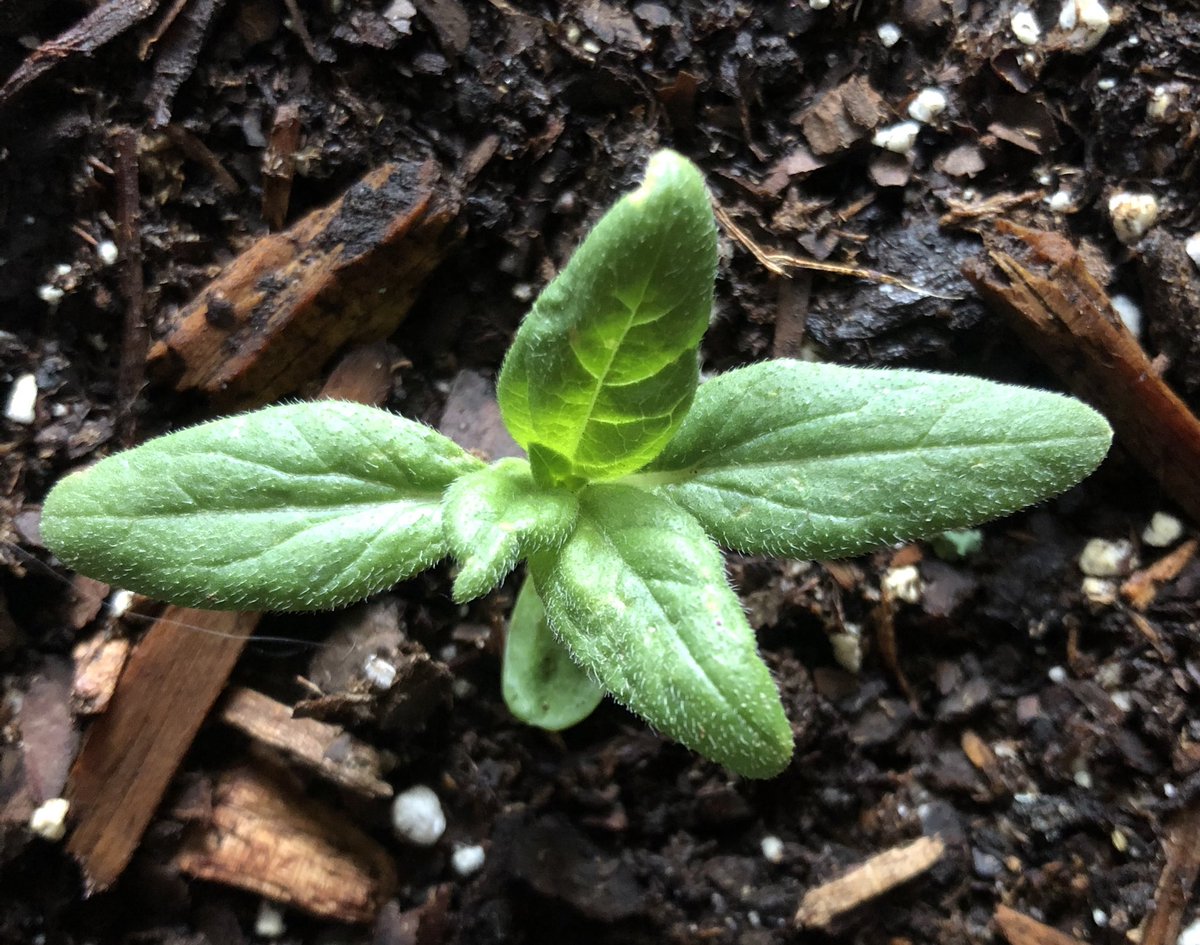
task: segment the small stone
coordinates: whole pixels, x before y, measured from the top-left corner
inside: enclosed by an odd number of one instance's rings
[[[63,298],[65,294],[63,290],[52,284],[47,283],[40,286],[37,291],[38,297],[48,305],[55,308]]]
[[[1116,604],[1118,597],[1118,586],[1116,582],[1110,579],[1088,576],[1081,583],[1081,591],[1088,601],[1094,605],[1102,607],[1112,606]]]
[[[257,914],[254,930],[258,937],[270,939],[278,938],[284,935],[286,927],[281,909],[273,903],[267,900],[261,900]]]
[[[1195,233],[1186,240],[1185,245],[1185,251],[1194,264],[1200,268],[1200,233]]]
[[[35,834],[49,841],[56,842],[61,841],[66,833],[66,818],[70,808],[69,802],[63,798],[53,798],[44,802],[32,813],[29,823],[29,829]]]
[[[902,37],[902,32],[899,26],[894,23],[888,22],[884,22],[877,27],[877,34],[883,46],[887,48],[890,48],[896,45]]]
[[[849,673],[856,674],[861,670],[863,655],[861,638],[858,633],[843,632],[832,634],[829,639],[833,649],[833,654],[837,663]]]
[[[1048,678],[1054,683],[1058,685],[1065,683],[1067,679],[1067,675],[1064,668],[1056,665],[1050,668],[1048,672]]]
[[[439,798],[433,790],[423,785],[416,785],[396,796],[392,806],[392,821],[395,832],[402,839],[419,846],[431,846],[439,840],[445,831],[447,823]]]
[[[364,676],[373,688],[384,691],[390,689],[395,681],[397,674],[397,669],[395,665],[380,656],[372,654],[365,661],[363,667]]]
[[[119,258],[119,251],[117,245],[112,240],[106,240],[98,243],[96,247],[96,253],[102,264],[109,266],[113,265]]]
[[[1183,525],[1178,518],[1164,512],[1156,512],[1143,531],[1141,537],[1143,543],[1149,546],[1157,548],[1165,548],[1174,544],[1183,535]]]
[[[1073,195],[1071,191],[1067,189],[1060,189],[1050,196],[1047,201],[1049,208],[1056,213],[1062,213],[1070,209],[1073,201]]]
[[[478,845],[457,846],[451,856],[451,864],[455,873],[463,878],[475,874],[483,867],[486,856],[483,846]]]
[[[1097,0],[1065,0],[1059,19],[1059,27],[1069,32],[1073,40],[1085,50],[1093,48],[1105,35],[1111,24],[1111,17],[1106,8]]]
[[[914,565],[906,566],[892,569],[885,573],[882,583],[885,590],[894,598],[912,604],[918,603],[921,599],[924,588],[918,568]]]
[[[1141,308],[1133,299],[1126,295],[1120,294],[1111,296],[1111,303],[1115,311],[1122,322],[1134,337],[1141,337],[1143,320]]]
[[[1037,44],[1041,38],[1041,29],[1035,14],[1028,10],[1018,10],[1011,15],[1010,22],[1010,27],[1015,38],[1024,45],[1032,46]]]
[[[1108,202],[1108,209],[1114,232],[1120,241],[1128,245],[1138,242],[1155,223],[1159,213],[1159,204],[1157,198],[1151,193],[1119,192],[1112,195]]]
[[[7,419],[13,422],[26,425],[34,423],[36,418],[35,410],[38,391],[36,376],[30,372],[17,377],[10,389],[6,404],[5,415]]]
[[[784,855],[784,845],[781,839],[773,835],[769,835],[762,838],[761,843],[761,849],[763,857],[769,862],[776,864],[782,862]]]
[[[948,98],[943,90],[931,87],[921,90],[913,101],[908,105],[908,113],[912,119],[923,124],[930,124],[946,111],[948,104]]]
[[[1173,97],[1165,86],[1154,87],[1147,104],[1147,119],[1153,122],[1161,122],[1165,120],[1174,102]]]
[[[1083,574],[1093,577],[1109,578],[1127,575],[1132,569],[1134,562],[1134,551],[1131,542],[1125,539],[1112,540],[1095,538],[1088,541],[1080,555],[1078,563]]]
[[[872,142],[877,147],[899,154],[906,154],[912,150],[919,134],[921,126],[918,122],[910,120],[887,126],[877,131],[873,137]]]

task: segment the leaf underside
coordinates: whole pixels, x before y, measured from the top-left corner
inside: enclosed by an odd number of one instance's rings
[[[526,723],[551,731],[558,731],[571,727],[590,715],[603,699],[604,691],[571,657],[570,653],[558,640],[547,622],[543,605],[531,580],[525,579],[510,618],[502,669],[502,689],[506,704],[515,717]]]
[[[598,223],[557,278],[541,294],[523,322],[504,363],[497,387],[503,420],[516,441],[527,450],[537,481],[578,486],[585,482],[618,477],[642,466],[664,446],[683,420],[698,382],[697,347],[710,319],[716,260],[716,233],[707,190],[697,168],[675,153],[659,152],[650,162],[643,185],[617,203]]]
[[[429,566],[447,553],[439,506],[443,492],[454,479],[483,465],[433,429],[382,411],[351,403],[329,401],[278,406],[197,426],[154,440],[64,479],[45,500],[42,525],[47,544],[66,562],[99,580],[182,605],[214,609],[308,610],[333,607],[367,596]]]
[[[580,492],[580,514],[574,532],[560,550],[532,556],[531,571],[551,624],[576,659],[622,704],[688,747],[749,777],[770,777],[784,769],[792,753],[792,734],[769,671],[757,655],[755,638],[736,596],[727,584],[721,554],[692,517],[665,499],[624,484],[592,485]]]
[[[1111,441],[1111,430],[1099,413],[1068,397],[965,377],[896,370],[869,370],[783,360],[758,364],[723,374],[699,388],[693,407],[675,438],[634,482],[657,491],[693,514],[718,543],[741,552],[807,558],[831,558],[857,554],[896,540],[910,540],[992,519],[1063,491],[1089,474],[1103,458]]]

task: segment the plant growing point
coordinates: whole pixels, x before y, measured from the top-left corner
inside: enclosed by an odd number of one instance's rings
[[[503,669],[504,697],[516,717],[551,730],[567,727],[589,714],[606,692],[684,745],[748,777],[769,777],[786,768],[792,753],[792,730],[738,598],[727,582],[719,545],[745,553],[817,559],[857,554],[884,543],[968,527],[1063,491],[1091,472],[1107,452],[1112,432],[1098,413],[1070,398],[967,378],[901,370],[867,370],[783,360],[751,365],[699,384],[699,344],[711,315],[718,242],[709,197],[698,169],[675,152],[654,154],[642,184],[602,217],[559,276],[538,297],[514,339],[498,379],[502,419],[528,457],[485,464],[426,426],[374,408],[334,402],[280,405],[174,432],[65,478],[46,498],[41,526],[46,542],[64,561],[101,580],[184,605],[211,608],[305,610],[335,607],[371,595],[451,555],[459,564],[453,595],[462,602],[490,592],[523,560],[529,569],[512,618]]]

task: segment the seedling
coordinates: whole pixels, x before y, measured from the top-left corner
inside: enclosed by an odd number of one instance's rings
[[[780,773],[793,753],[791,728],[717,548],[797,558],[831,558],[982,522],[1061,491],[1087,475],[1106,454],[1111,432],[1099,414],[1069,398],[962,377],[784,361],[753,364],[699,384],[698,346],[711,314],[718,244],[708,193],[695,166],[666,150],[652,157],[643,183],[601,219],[560,275],[545,289],[520,327],[500,373],[498,393],[503,420],[528,457],[485,464],[424,425],[379,410],[342,402],[287,404],[196,426],[148,442],[64,479],[46,498],[43,537],[61,558],[96,578],[183,605],[207,608],[304,610],[336,607],[366,597],[451,555],[459,562],[453,597],[462,602],[487,593],[523,560],[529,571],[512,618],[503,673],[504,695],[516,716],[548,728],[564,728],[590,713],[605,692],[678,741],[748,777]]]

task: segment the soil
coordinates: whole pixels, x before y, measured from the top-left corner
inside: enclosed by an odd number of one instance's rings
[[[352,689],[335,655],[388,645],[414,666],[390,701],[318,700],[306,710],[381,750],[394,789],[426,783],[441,797],[449,828],[432,848],[407,846],[390,833],[387,802],[328,785],[213,718],[202,727],[131,865],[111,889],[88,896],[75,858],[27,829],[29,804],[62,794],[89,717],[73,711],[71,659],[80,640],[140,639],[147,620],[115,617],[39,543],[39,502],[66,471],[219,409],[140,368],[147,344],[168,335],[186,304],[256,240],[334,200],[383,162],[435,167],[461,190],[453,237],[387,349],[386,404],[497,455],[506,448],[487,391],[525,307],[604,208],[635,182],[649,152],[668,144],[698,161],[720,206],[763,251],[878,271],[937,293],[800,268],[779,276],[727,234],[703,363],[714,371],[776,355],[943,369],[1057,389],[1064,386],[959,273],[997,217],[1067,235],[1108,293],[1142,301],[1143,343],[1170,384],[1197,405],[1195,268],[1182,264],[1168,293],[1151,256],[1115,238],[1108,198],[1125,189],[1157,195],[1155,238],[1177,246],[1199,228],[1200,6],[1147,0],[1110,5],[1112,24],[1098,41],[1054,27],[1062,4],[917,0],[699,4],[434,0],[190,0],[117,4],[125,21],[103,33],[95,4],[0,0],[0,72],[8,76],[32,56],[45,68],[0,106],[0,382],[37,377],[36,417],[0,419],[0,672],[0,942],[244,942],[268,931],[259,895],[180,871],[176,850],[198,786],[212,785],[231,760],[286,770],[308,797],[382,843],[399,879],[371,920],[344,925],[288,905],[280,941],[410,943],[905,942],[1076,941],[1162,945],[1195,919],[1195,847],[1176,850],[1200,803],[1200,564],[1188,557],[1137,606],[1117,589],[1125,577],[1180,547],[1147,545],[1142,531],[1157,511],[1187,519],[1120,441],[1098,474],[1063,497],[983,528],[981,549],[958,559],[922,542],[835,564],[732,557],[728,560],[797,732],[796,761],[773,781],[745,781],[661,738],[608,702],[580,726],[554,736],[516,724],[501,701],[497,657],[516,582],[464,609],[450,603],[447,565],[346,613],[267,618],[242,658],[231,679],[290,705]],[[796,929],[800,898],[872,856],[923,836],[940,837],[945,854],[900,889],[871,896],[821,929]],[[948,106],[902,155],[870,143],[931,85],[946,91]],[[1085,583],[1077,560],[1092,537],[1131,543],[1111,578]],[[904,601],[882,590],[898,567],[918,570],[921,588]],[[1003,906],[1074,938],[1022,938]],[[1009,20],[1029,7],[1043,27],[1037,44],[1018,42]],[[312,395],[345,352],[314,361],[296,395]],[[455,871],[455,849],[479,844],[486,856],[477,872]],[[125,324],[130,309],[147,314],[148,338]],[[142,250],[137,267],[107,243]],[[72,29],[73,42],[30,52]]]

